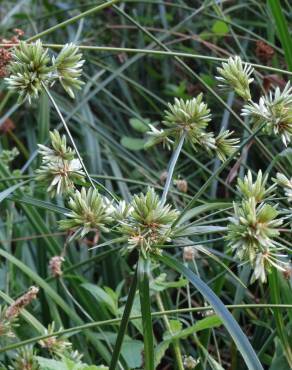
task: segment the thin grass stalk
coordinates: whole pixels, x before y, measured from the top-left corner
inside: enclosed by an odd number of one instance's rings
[[[44,83],[42,83],[42,84],[44,88],[58,115],[64,127],[69,138],[78,158],[87,177],[90,183],[93,188],[97,188],[96,187],[88,172],[86,167],[79,152],[74,140],[72,136],[68,126],[58,106],[53,97]]]

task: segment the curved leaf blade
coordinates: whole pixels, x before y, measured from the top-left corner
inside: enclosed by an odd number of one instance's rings
[[[210,304],[219,317],[222,319],[223,324],[229,332],[242,355],[245,362],[249,370],[264,370],[255,352],[247,338],[236,321],[219,298],[215,294],[204,282],[189,269],[180,262],[168,255],[160,255],[162,256],[157,256],[157,258],[171,268],[177,271],[186,277],[206,299]]]

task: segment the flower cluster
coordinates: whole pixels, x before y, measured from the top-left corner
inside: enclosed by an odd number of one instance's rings
[[[119,224],[118,228],[122,235],[127,235],[128,241],[128,249],[132,250],[136,248],[142,253],[145,258],[147,257],[148,253],[160,253],[160,246],[167,242],[171,241],[172,235],[171,225],[178,216],[178,211],[172,209],[170,205],[163,205],[153,188],[149,188],[146,194],[135,195],[129,205],[125,205],[124,201],[118,208],[119,210],[117,213],[121,216],[116,218]]]
[[[98,231],[108,232],[109,230],[107,226],[111,223],[113,219],[112,217],[113,207],[108,199],[100,194],[96,189],[90,188],[87,191],[86,188],[82,187],[81,191],[76,190],[75,192],[69,200],[68,205],[70,212],[65,215],[69,218],[59,221],[60,229],[75,231],[71,239],[82,238],[91,231]]]
[[[73,190],[75,183],[82,183],[84,180],[84,173],[79,159],[74,158],[75,154],[74,150],[67,145],[65,136],[60,137],[59,131],[55,130],[50,132],[51,144],[52,148],[39,144],[39,152],[42,157],[42,163],[40,168],[36,171],[38,175],[36,180],[43,181],[49,185],[48,192],[52,197],[60,194],[67,193]]]
[[[217,71],[221,75],[215,78],[222,84],[218,87],[226,87],[231,88],[242,98],[247,101],[251,99],[250,89],[249,87],[250,83],[254,80],[251,76],[254,70],[250,65],[246,63],[244,64],[239,56],[235,56],[228,59],[227,63],[222,63],[222,67],[218,67]]]
[[[13,31],[15,32],[15,36],[14,34],[10,39],[0,38],[0,43],[5,45],[6,46],[0,48],[0,78],[6,77],[8,72],[7,68],[12,58],[11,51],[11,44],[18,44],[19,42],[19,37],[23,36],[24,32],[20,29],[16,28]]]
[[[250,117],[255,128],[263,124],[266,124],[264,130],[268,135],[274,134],[280,136],[285,146],[291,141],[292,131],[292,88],[288,82],[282,92],[278,86],[274,91],[270,91],[267,95],[261,97],[258,103],[250,102],[249,104],[245,105],[242,111],[242,115]]]
[[[32,347],[23,347],[25,348],[19,350],[13,362],[13,366],[9,366],[9,370],[41,370],[41,367],[40,367],[36,358],[36,353]]]
[[[18,102],[21,103],[27,99],[31,104],[32,98],[37,98],[44,88],[50,86],[58,79],[66,92],[74,99],[74,89],[80,89],[82,83],[79,79],[81,75],[83,62],[82,55],[78,51],[78,47],[72,44],[66,44],[56,58],[49,56],[48,49],[44,49],[40,39],[33,43],[20,42],[11,52],[11,60],[8,67],[8,77],[5,79],[9,89],[19,94]]]
[[[31,98],[37,98],[44,85],[48,85],[52,76],[52,67],[49,66],[50,59],[48,55],[48,50],[43,49],[42,44],[39,40],[35,43],[31,45],[21,41],[18,46],[13,49],[11,62],[9,66],[9,72],[10,76],[5,79],[9,89],[19,94],[19,103],[27,99],[31,103]]]
[[[61,336],[50,336],[50,337],[43,339],[39,341],[40,346],[48,350],[52,356],[60,357],[64,356],[69,353],[72,352],[72,344],[65,338]],[[45,335],[49,335],[55,333],[55,323],[53,322],[52,324],[47,327],[49,328],[45,330]],[[62,328],[60,328],[59,331],[62,331]]]
[[[13,329],[20,314],[22,310],[34,300],[37,296],[39,288],[31,286],[28,291],[17,299],[6,308],[2,309],[0,306],[0,337],[14,337]]]
[[[150,138],[146,145],[148,147],[160,143],[162,143],[170,149],[172,142],[178,142],[181,137],[185,135],[186,141],[190,143],[196,151],[200,146],[200,148],[208,151],[209,153],[213,151],[216,153],[220,160],[224,161],[228,157],[236,150],[239,140],[230,137],[233,133],[228,131],[222,131],[216,138],[212,131],[207,131],[208,124],[211,120],[210,110],[207,105],[203,100],[203,95],[199,94],[198,96],[192,99],[188,100],[179,99],[175,98],[174,104],[168,104],[169,109],[165,111],[165,116],[162,122],[166,129],[159,130],[151,125],[151,130],[147,133]]]
[[[253,269],[251,283],[258,279],[265,283],[266,280],[266,273],[273,266],[282,271],[287,267],[287,262],[283,260],[283,256],[278,253],[282,248],[275,239],[279,234],[279,226],[283,224],[283,219],[278,217],[279,215],[276,204],[268,204],[263,198],[272,195],[274,186],[267,188],[265,186],[268,180],[267,175],[263,177],[261,172],[259,172],[255,181],[253,181],[250,171],[247,176],[242,180],[238,180],[237,188],[241,195],[242,199],[240,203],[234,203],[234,214],[230,219],[230,223],[228,226],[228,233],[226,238],[229,242],[229,246],[234,250],[237,258],[244,263],[249,263]]]
[[[286,196],[289,202],[292,202],[292,177],[289,179],[284,175],[278,172],[275,180],[277,184],[283,188]]]
[[[63,276],[62,265],[65,259],[61,256],[55,256],[51,258],[49,262],[49,268],[52,275],[52,276],[57,278]]]
[[[54,68],[63,87],[70,97],[74,98],[74,89],[80,89],[84,82],[80,81],[79,79],[82,73],[82,67],[85,61],[82,59],[82,55],[79,51],[78,47],[71,43],[65,45],[57,57],[52,59]]]
[[[265,188],[268,180],[268,176],[267,174],[263,176],[262,172],[260,169],[257,175],[255,182],[253,182],[253,178],[252,174],[249,169],[248,172],[244,179],[238,179],[237,184],[237,189],[243,198],[246,199],[255,198],[256,203],[261,202],[271,195],[271,197],[276,186],[275,184],[270,186],[271,187]]]

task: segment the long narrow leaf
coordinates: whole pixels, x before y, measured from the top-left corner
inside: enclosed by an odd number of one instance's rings
[[[117,338],[112,357],[111,363],[109,369],[110,370],[115,370],[117,365],[122,345],[123,341],[126,331],[134,300],[137,287],[137,271],[136,269],[134,276],[130,289],[125,307],[120,325],[120,326]]]
[[[192,271],[186,267],[180,262],[168,255],[157,256],[159,260],[188,278],[191,283],[195,286],[211,305],[216,313],[222,320],[223,324],[229,332],[237,346],[238,349],[241,353],[247,365],[250,370],[264,370],[252,347],[247,338],[242,331],[238,324],[222,302],[206,284],[196,275]]]
[[[149,283],[150,260],[146,260],[140,255],[138,266],[139,293],[140,295],[141,309],[143,329],[144,341],[144,370],[154,370],[154,350],[152,325],[151,314],[150,300]]]

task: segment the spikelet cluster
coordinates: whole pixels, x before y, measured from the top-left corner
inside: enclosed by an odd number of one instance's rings
[[[278,252],[283,249],[276,239],[280,234],[279,227],[283,224],[283,220],[279,215],[277,208],[277,204],[270,202],[273,197],[273,192],[275,185],[266,188],[268,177],[263,175],[260,170],[254,182],[251,172],[246,175],[243,180],[238,180],[237,188],[240,193],[242,198],[240,202],[234,202],[234,215],[229,219],[227,239],[231,248],[235,252],[235,256],[243,263],[249,263],[253,270],[251,283],[258,279],[262,282],[266,282],[266,276],[272,266],[284,272],[287,265],[286,256]]]
[[[145,194],[134,195],[133,199],[127,207],[123,202],[118,208],[118,214],[124,216],[116,218],[119,224],[118,228],[122,235],[126,235],[128,240],[128,249],[132,250],[136,248],[142,253],[145,258],[147,257],[149,253],[160,253],[160,247],[158,246],[171,241],[172,235],[171,225],[178,216],[178,211],[172,209],[170,205],[163,205],[153,188],[149,188]]]
[[[247,101],[251,99],[250,89],[249,85],[254,80],[251,76],[254,70],[250,65],[246,63],[244,64],[239,56],[230,57],[226,63],[222,63],[222,67],[218,67],[217,70],[220,76],[215,77],[220,83],[219,87],[232,89],[242,98]]]
[[[65,45],[57,57],[52,59],[54,69],[57,74],[59,80],[63,87],[70,97],[75,98],[74,89],[79,90],[84,83],[80,79],[82,72],[82,67],[85,61],[82,59],[82,55],[79,51],[78,47],[72,43]]]
[[[292,202],[292,176],[290,179],[283,174],[279,173],[277,173],[276,179],[274,179],[275,182],[281,187],[282,187],[285,193],[285,195],[287,198],[288,202]]]
[[[13,362],[13,366],[9,366],[9,370],[41,370],[41,367],[40,367],[36,358],[36,353],[32,347],[24,347],[18,351],[16,356]]]
[[[234,138],[231,138],[232,132],[228,131],[223,131],[216,137],[213,131],[207,131],[208,125],[211,120],[210,110],[207,105],[203,100],[203,94],[199,94],[196,98],[186,100],[174,98],[174,104],[168,104],[168,108],[165,112],[164,120],[162,122],[166,129],[160,129],[160,130],[153,126],[150,127],[151,130],[147,133],[150,139],[147,141],[146,148],[159,143],[163,143],[166,147],[171,148],[171,144],[178,142],[182,135],[185,135],[186,141],[190,143],[195,150],[202,149],[210,153],[214,152],[218,156],[220,160],[225,161],[227,157],[233,154],[237,147],[239,140]]]
[[[108,226],[113,220],[112,216],[113,208],[109,200],[105,197],[99,194],[98,190],[91,188],[87,189],[82,187],[81,191],[76,190],[69,200],[68,205],[70,212],[66,214],[67,219],[59,221],[60,230],[68,230],[75,231],[71,239],[82,238],[91,231],[95,231],[100,232],[100,231],[107,232],[109,231]]]
[[[8,88],[18,94],[18,104],[28,100],[30,104],[32,99],[38,97],[45,87],[50,87],[58,79],[66,92],[74,99],[74,90],[79,89],[83,83],[80,79],[84,62],[77,46],[73,44],[66,44],[56,57],[49,55],[48,49],[44,49],[41,41],[37,40],[34,44],[21,41],[13,50],[11,54],[10,62],[8,66],[8,77],[5,78]]]
[[[292,134],[292,88],[288,82],[282,92],[279,87],[277,87],[266,95],[261,97],[258,103],[251,102],[243,107],[242,111],[242,115],[250,117],[251,121],[255,128],[265,123],[264,131],[269,135],[279,136],[282,140],[285,146],[286,146],[290,143]]]
[[[79,160],[80,159],[75,158],[75,151],[69,146],[67,144],[65,135],[61,136],[57,130],[52,131],[54,132],[50,132],[51,147],[48,147],[41,144],[38,145],[40,154],[42,158],[42,163],[39,169],[36,171],[37,175],[37,180],[48,184],[48,193],[53,197],[62,194],[66,194],[73,191],[76,183],[80,183],[84,182],[84,173],[82,169],[82,165]]]

